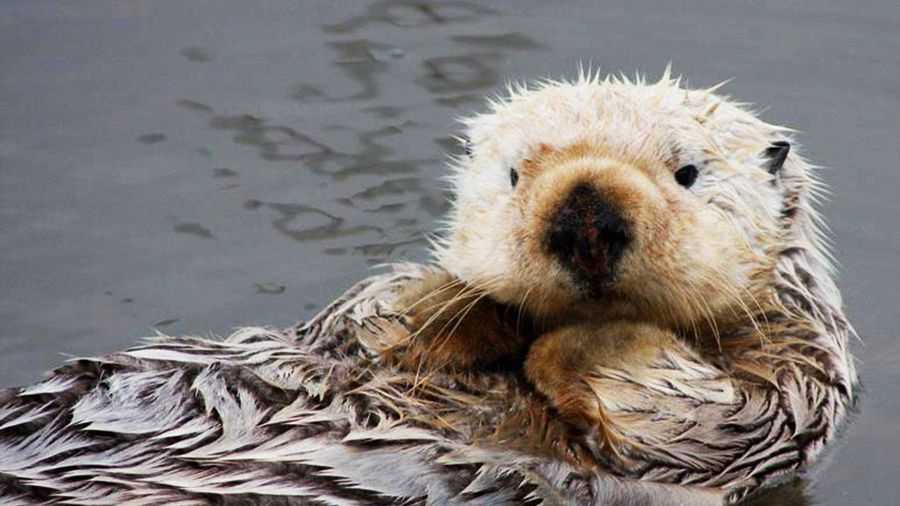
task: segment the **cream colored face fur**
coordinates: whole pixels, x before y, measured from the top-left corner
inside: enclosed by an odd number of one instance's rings
[[[452,177],[456,199],[448,223],[448,234],[434,246],[438,263],[466,282],[486,289],[497,301],[520,305],[542,319],[574,314],[650,318],[666,325],[690,325],[757,302],[783,240],[780,226],[784,195],[780,177],[766,170],[764,151],[773,141],[785,139],[785,129],[766,124],[745,109],[707,90],[686,90],[666,74],[657,84],[584,76],[573,82],[546,82],[535,89],[511,88],[509,97],[492,103],[491,111],[466,120],[470,153],[456,161]],[[571,272],[545,250],[548,217],[576,184],[587,184],[605,194],[632,226],[633,240],[620,259],[614,282],[602,297],[588,296],[578,286]],[[699,176],[689,189],[678,184],[673,173],[688,163],[699,168]],[[511,183],[511,168],[518,173],[517,185]]]

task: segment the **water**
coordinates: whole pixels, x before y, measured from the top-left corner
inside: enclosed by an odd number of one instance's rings
[[[794,498],[769,500],[781,504],[894,504],[900,493],[900,433],[897,429],[900,362],[897,265],[900,254],[897,135],[900,130],[900,8],[894,0],[849,3],[745,2],[726,7],[715,1],[570,3],[562,7],[538,1],[477,3],[453,1],[430,7],[411,1],[351,2],[130,0],[78,2],[7,0],[0,5],[0,331],[0,385],[29,383],[70,355],[94,355],[126,347],[156,328],[167,333],[223,333],[240,324],[288,325],[304,317],[382,261],[424,258],[424,237],[447,206],[439,179],[445,154],[453,149],[454,117],[480,108],[482,96],[500,89],[505,80],[573,74],[580,61],[608,70],[659,74],[669,60],[693,85],[704,86],[735,77],[725,92],[768,108],[765,118],[798,128],[811,159],[832,168],[825,175],[835,194],[825,210],[833,229],[848,311],[866,345],[855,346],[866,390],[862,411],[828,466],[807,483],[778,491]]]

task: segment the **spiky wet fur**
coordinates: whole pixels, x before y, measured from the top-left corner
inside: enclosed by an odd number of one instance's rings
[[[291,332],[247,328],[222,341],[188,337],[156,337],[140,347],[99,358],[75,359],[37,385],[0,392],[0,495],[6,504],[382,504],[416,503],[439,504],[518,504],[527,499],[536,504],[720,504],[726,495],[738,497],[811,464],[832,439],[846,416],[853,391],[846,350],[846,325],[835,308],[794,294],[793,284],[802,255],[796,251],[781,261],[787,306],[803,314],[831,314],[818,328],[782,326],[787,336],[763,347],[757,339],[731,348],[728,360],[717,364],[684,344],[664,348],[639,378],[619,368],[598,368],[593,379],[597,387],[616,394],[607,412],[620,433],[639,448],[622,467],[596,461],[591,441],[572,440],[568,429],[519,376],[502,372],[417,374],[400,365],[382,364],[382,353],[410,335],[403,316],[395,312],[397,295],[410,283],[434,276],[433,268],[410,266],[361,282],[305,326]],[[688,489],[648,483],[634,483],[631,479],[692,486]],[[763,373],[771,382],[757,381]]]
[[[0,500],[5,504],[461,504],[579,504],[612,505],[722,504],[809,468],[838,433],[856,394],[856,376],[847,344],[849,330],[811,205],[813,181],[808,164],[793,155],[785,167],[777,249],[764,279],[772,295],[740,325],[722,325],[716,345],[706,349],[680,338],[647,354],[638,373],[613,362],[594,366],[585,384],[601,398],[609,430],[628,447],[619,459],[605,459],[591,435],[573,432],[522,374],[501,370],[439,369],[424,374],[397,356],[417,332],[405,311],[419,300],[406,292],[410,285],[452,281],[439,268],[409,265],[359,283],[305,326],[287,331],[244,329],[224,340],[161,336],[130,350],[97,358],[75,359],[34,386],[0,391]],[[753,121],[734,133],[785,132]],[[481,279],[470,297],[488,290],[493,280]],[[718,102],[710,101],[707,121],[717,121]]]
[[[690,348],[731,375],[776,386],[784,368],[803,364],[822,381],[833,381],[849,400],[857,377],[846,347],[848,327],[813,203],[823,191],[810,166],[794,149],[778,172],[768,170],[763,154],[773,142],[790,140],[788,129],[764,123],[745,107],[715,94],[715,89],[686,90],[668,72],[656,83],[584,74],[575,82],[544,82],[535,87],[510,86],[509,96],[493,101],[489,111],[466,120],[468,155],[456,159],[451,180],[456,198],[443,237],[434,242],[436,263],[453,275],[436,289],[423,289],[412,298],[430,299],[429,305],[410,308],[413,344],[408,346],[420,372],[433,357],[433,367],[465,368],[476,362],[487,363],[511,351],[494,345],[499,328],[511,326],[509,321],[480,317],[472,336],[466,314],[481,314],[479,304],[509,306],[521,321],[523,312],[533,334],[506,341],[508,347],[529,346],[523,372],[529,383],[572,425],[587,428],[602,457],[620,458],[624,467],[644,445],[631,417],[620,418],[622,391],[601,379],[612,371],[635,380],[669,381],[656,372],[660,357],[675,348]],[[545,232],[552,216],[575,185],[590,184],[634,226],[635,239],[606,295],[586,299],[565,267],[546,249]],[[690,163],[701,167],[701,181],[686,192],[672,177],[678,167]],[[819,347],[810,338],[822,333],[831,335],[833,362],[808,358]],[[767,356],[781,356],[783,363],[775,369]],[[442,353],[421,352],[439,341]],[[741,393],[724,388],[725,399]],[[844,407],[837,406],[835,415],[841,418]],[[792,347],[804,352],[783,353]]]

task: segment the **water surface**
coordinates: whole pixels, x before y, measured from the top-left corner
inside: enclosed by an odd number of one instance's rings
[[[894,504],[900,495],[900,430],[897,288],[900,254],[898,140],[900,129],[900,8],[894,0],[859,2],[696,2],[568,2],[564,8],[548,1],[446,2],[428,5],[411,0],[357,2],[117,0],[78,2],[6,0],[0,10],[0,385],[29,383],[70,355],[93,355],[123,348],[151,332],[221,334],[238,325],[288,325],[306,316],[381,262],[424,258],[424,238],[447,206],[440,178],[446,153],[454,150],[455,117],[481,108],[481,97],[500,90],[506,80],[574,74],[579,62],[590,62],[604,70],[659,74],[669,61],[697,87],[735,78],[724,92],[766,107],[764,118],[798,128],[809,157],[824,166],[835,195],[824,210],[832,226],[848,311],[866,345],[855,345],[867,391],[861,414],[828,465],[811,481],[778,492],[794,498],[769,500],[779,504]]]

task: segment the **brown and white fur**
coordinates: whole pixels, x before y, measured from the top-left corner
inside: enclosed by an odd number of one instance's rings
[[[787,130],[761,122],[743,108],[707,90],[686,90],[667,75],[655,84],[584,76],[574,82],[547,82],[530,91],[520,88],[468,123],[473,156],[457,160],[453,178],[457,198],[446,237],[435,248],[438,266],[407,265],[358,283],[307,324],[287,331],[244,328],[225,340],[160,336],[130,350],[71,361],[34,386],[0,390],[0,500],[3,504],[180,505],[247,504],[267,505],[462,504],[708,505],[730,503],[810,469],[837,436],[853,404],[858,385],[847,341],[849,331],[812,205],[817,187],[808,164],[792,151],[772,175],[767,150],[773,141],[787,140]],[[621,213],[627,213],[633,237],[615,267],[616,276],[590,281],[607,267],[595,251],[563,266],[567,255],[548,256],[539,249],[540,210],[555,209],[574,180],[608,189]],[[696,164],[700,175],[690,189],[678,186],[672,176],[683,164]],[[572,265],[586,265],[591,276],[574,277]],[[519,180],[513,189],[510,168],[516,168]]]
[[[483,367],[523,359],[525,377],[556,409],[561,418],[588,431],[609,458],[629,460],[628,452],[640,451],[641,444],[629,438],[627,422],[616,419],[625,395],[633,394],[603,380],[611,371],[639,382],[656,373],[660,356],[683,346],[736,374],[776,383],[779,373],[751,357],[803,343],[803,335],[819,332],[843,333],[834,343],[844,360],[817,369],[850,393],[856,374],[845,350],[847,330],[818,218],[812,206],[821,189],[810,165],[790,149],[789,129],[765,123],[742,105],[715,94],[713,89],[687,90],[667,73],[656,83],[582,74],[575,82],[544,81],[533,88],[511,86],[508,97],[492,101],[490,111],[465,120],[467,154],[455,160],[451,180],[455,197],[444,236],[433,243],[436,263],[444,271],[422,285],[409,287],[400,300],[414,333],[402,346],[409,362],[419,369]],[[614,214],[614,225],[590,225],[606,218],[578,218],[568,240],[582,245],[568,247],[562,256],[552,242],[563,214]],[[628,235],[617,259],[604,234],[619,234]],[[686,186],[676,173],[688,165],[694,173]],[[808,362],[799,355],[785,361]],[[655,377],[652,381],[671,381],[675,378]],[[737,395],[728,388],[721,395]]]

